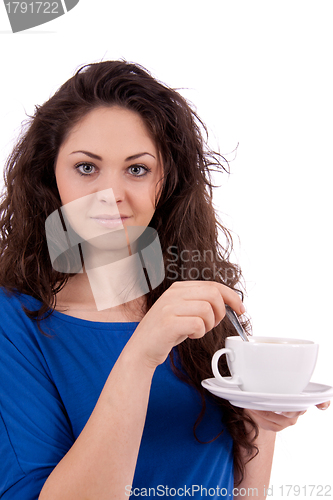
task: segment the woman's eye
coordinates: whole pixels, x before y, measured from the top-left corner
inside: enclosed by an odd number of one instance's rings
[[[79,164],[75,167],[81,175],[86,175],[86,176],[91,174],[94,173],[95,169],[94,165],[93,165],[86,163],[83,163]]]
[[[138,165],[133,165],[129,167],[131,174],[137,177],[141,177],[145,175],[149,172],[150,172],[150,169],[144,165],[136,164]]]

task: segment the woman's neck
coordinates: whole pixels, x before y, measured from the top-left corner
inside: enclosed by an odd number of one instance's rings
[[[69,280],[62,290],[57,295],[56,310],[65,314],[75,317],[91,321],[112,322],[139,322],[143,318],[146,308],[146,301],[143,295],[126,302],[110,305],[110,307],[101,307],[101,303],[98,305],[92,289],[89,276],[85,272],[77,274]],[[95,273],[94,279],[95,281],[95,288],[98,287],[98,273]],[[107,293],[104,282],[103,289],[104,293]],[[113,296],[117,295],[113,292]]]

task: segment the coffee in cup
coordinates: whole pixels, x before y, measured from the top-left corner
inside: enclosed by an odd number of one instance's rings
[[[287,338],[269,337],[251,337],[248,342],[243,341],[239,336],[226,338],[225,347],[216,352],[212,359],[212,368],[217,384],[227,388],[239,388],[244,391],[264,393],[299,394],[304,390],[309,382],[315,368],[319,345],[311,341]],[[218,367],[219,357],[226,354],[231,377],[223,377],[220,373]]]

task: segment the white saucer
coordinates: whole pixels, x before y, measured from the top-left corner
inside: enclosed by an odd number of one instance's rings
[[[330,400],[333,396],[333,387],[325,385],[310,382],[301,394],[287,394],[259,393],[244,391],[237,387],[233,388],[226,388],[221,386],[215,378],[209,378],[201,382],[203,387],[216,396],[227,400],[235,406],[243,408],[278,412],[283,411],[302,411],[307,410],[310,406],[319,404]]]

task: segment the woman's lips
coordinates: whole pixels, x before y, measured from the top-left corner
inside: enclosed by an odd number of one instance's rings
[[[116,217],[110,217],[101,216],[97,217],[92,217],[93,220],[100,226],[110,229],[123,226],[124,221],[125,221],[130,218],[126,216]]]

